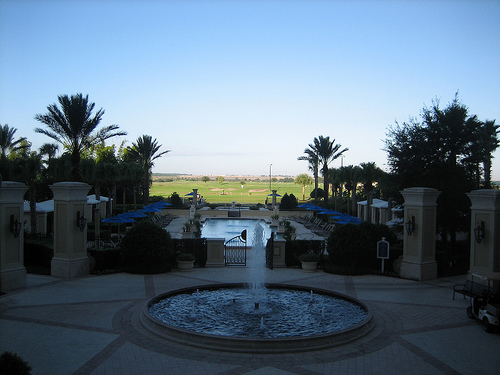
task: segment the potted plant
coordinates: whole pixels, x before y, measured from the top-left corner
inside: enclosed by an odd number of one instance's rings
[[[192,271],[194,264],[195,259],[194,255],[193,255],[189,253],[180,253],[176,258],[177,263],[179,271]]]
[[[307,253],[299,256],[298,260],[301,262],[302,268],[305,272],[313,272],[316,270],[318,262],[319,262],[319,255],[312,253]]]

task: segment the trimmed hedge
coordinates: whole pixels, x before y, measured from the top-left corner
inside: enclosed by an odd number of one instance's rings
[[[120,244],[120,248],[121,260],[124,270],[128,272],[145,274],[160,273],[170,271],[173,264],[172,261],[174,254],[172,241],[169,233],[155,224],[149,221],[141,221],[134,225],[126,234]]]

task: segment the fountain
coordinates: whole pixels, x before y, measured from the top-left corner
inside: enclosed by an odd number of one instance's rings
[[[248,283],[242,284],[203,285],[174,291],[157,296],[150,300],[145,307],[141,316],[141,321],[145,328],[166,339],[192,346],[208,349],[238,352],[267,353],[288,352],[320,349],[344,343],[365,335],[373,328],[373,318],[366,305],[348,296],[321,289],[279,284],[265,284],[265,259],[264,228],[258,223],[253,232],[253,246],[249,252],[246,270]]]

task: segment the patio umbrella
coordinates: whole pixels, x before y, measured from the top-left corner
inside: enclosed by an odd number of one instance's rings
[[[339,212],[334,210],[325,210],[318,212],[318,214],[335,215],[341,215],[343,214]]]
[[[353,224],[357,225],[361,223],[363,221],[362,220],[356,217],[349,215],[345,214],[342,214],[338,215],[329,217],[336,220],[336,224]]]
[[[307,209],[315,211],[322,211],[326,209],[323,207],[318,206],[314,205],[311,205],[311,207]]]
[[[281,195],[280,194],[276,194],[277,197],[281,197]],[[273,196],[273,194],[269,194],[268,196]]]
[[[167,202],[162,201],[158,201],[158,202],[153,203],[147,206],[159,207],[157,208],[165,208],[169,206],[171,206],[173,205]]]
[[[156,207],[152,207],[151,205],[147,206],[146,206],[137,212],[144,213],[150,213],[159,212],[163,211],[161,209]]]
[[[127,217],[118,215],[116,216],[111,217],[104,219],[100,220],[105,223],[129,223],[136,222],[135,220],[129,217]]]
[[[297,208],[306,208],[306,209],[310,207],[311,206],[313,206],[309,203],[305,203],[305,204],[298,205]]]
[[[143,213],[136,211],[131,211],[124,213],[123,213],[116,216],[121,216],[130,218],[134,218],[147,217],[147,215]]]

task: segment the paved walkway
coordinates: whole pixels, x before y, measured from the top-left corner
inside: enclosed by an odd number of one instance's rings
[[[157,294],[182,287],[225,282],[244,282],[246,273],[245,268],[200,268],[188,273],[175,271],[158,275],[134,275],[122,273],[63,280],[48,276],[28,275],[28,288],[0,295],[0,353],[6,350],[15,352],[29,362],[35,374],[224,374],[277,375],[304,374],[498,374],[500,370],[500,334],[486,334],[479,323],[468,319],[465,312],[468,301],[460,297],[452,301],[453,284],[464,281],[465,276],[419,282],[371,275],[352,277],[333,275],[322,272],[306,273],[298,269],[284,269],[266,270],[266,282],[277,282],[329,289],[353,296],[365,302],[373,312],[376,325],[372,332],[359,340],[325,350],[288,354],[266,355],[212,351],[177,345],[159,338],[145,331],[139,321],[139,314],[147,299]]]

